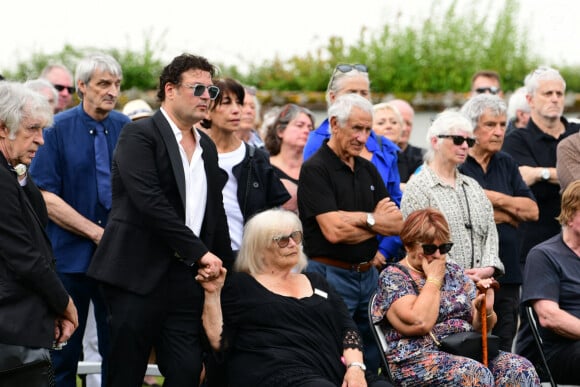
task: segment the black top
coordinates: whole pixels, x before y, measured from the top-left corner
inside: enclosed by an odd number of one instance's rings
[[[502,150],[510,154],[520,166],[543,167],[547,168],[556,167],[556,152],[558,143],[563,139],[572,134],[577,133],[580,128],[580,124],[570,123],[563,116],[561,119],[566,128],[565,132],[557,139],[541,131],[531,118],[526,128],[513,131],[505,138]],[[555,218],[560,214],[560,185],[541,181],[530,186],[539,207],[539,220],[535,222],[527,222],[520,225],[520,231],[523,236],[522,248],[520,252],[520,262],[524,263],[530,248],[560,232],[561,226]]]
[[[425,149],[408,144],[407,148],[403,151],[398,152],[397,163],[401,183],[406,183],[416,170],[416,169],[423,164],[423,156],[426,151]]]
[[[273,165],[272,166],[276,174],[280,179],[284,179],[288,180],[297,185],[298,183],[298,179],[293,178],[287,174],[279,168]]]
[[[241,163],[233,167],[232,172],[238,181],[237,192],[238,202],[244,218],[245,222],[253,215],[261,211],[282,205],[292,197],[290,195],[276,174],[269,161],[269,154],[265,151],[245,143],[246,152],[244,158]]]
[[[25,346],[51,348],[54,338],[54,318],[65,311],[69,297],[55,270],[54,264],[55,260],[48,237],[45,231],[46,219],[46,208],[40,192],[30,177],[25,188],[19,185],[16,174],[0,151],[0,197],[3,201],[0,210],[0,343]]]
[[[517,165],[510,155],[501,151],[492,155],[486,173],[472,156],[467,156],[466,160],[459,168],[460,172],[475,179],[483,188],[499,192],[508,195],[516,197],[527,197],[535,200],[530,188],[526,185],[522,178]],[[520,241],[517,236],[517,228],[508,223],[496,224],[499,240],[499,255],[505,267],[505,274],[498,279],[500,283],[511,284],[521,284],[522,280],[522,275],[519,260]]]
[[[389,196],[380,174],[371,162],[361,157],[355,157],[354,172],[327,146],[327,139],[320,149],[302,165],[298,187],[298,204],[299,214],[304,230],[304,251],[308,257],[322,256],[354,263],[370,261],[376,253],[378,248],[377,238],[372,237],[365,241],[357,244],[338,243],[334,244],[326,240],[316,219],[317,215],[337,210],[372,212],[380,200]]]
[[[312,284],[313,295],[300,299],[278,295],[269,291],[247,273],[234,273],[226,283],[221,296],[224,319],[224,330],[222,336],[222,349],[229,350],[227,368],[230,387],[267,386],[283,387],[292,386],[309,378],[322,377],[333,382],[336,386],[341,385],[346,370],[341,361],[344,337],[358,331],[341,297],[329,285],[323,277],[315,273],[305,273]]]

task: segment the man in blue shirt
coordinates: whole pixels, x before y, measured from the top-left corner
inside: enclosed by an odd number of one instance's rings
[[[77,364],[80,358],[89,304],[92,299],[94,305],[101,355],[106,354],[108,342],[106,320],[106,312],[95,281],[85,275],[92,256],[102,236],[110,209],[110,179],[106,182],[106,172],[110,173],[110,162],[121,128],[131,120],[121,113],[114,110],[120,91],[122,76],[121,66],[115,59],[107,55],[96,54],[82,59],[77,66],[75,77],[76,86],[81,102],[78,106],[55,115],[53,126],[46,129],[44,133],[45,146],[40,148],[31,166],[30,172],[40,189],[46,202],[50,219],[47,231],[54,249],[57,272],[78,309],[79,327],[63,349],[52,353],[58,387],[76,387]],[[104,171],[100,171],[95,157],[98,153],[95,142],[100,130],[104,135],[108,160],[104,157]],[[105,180],[99,180],[99,173],[105,173]],[[108,366],[103,363],[103,374]]]

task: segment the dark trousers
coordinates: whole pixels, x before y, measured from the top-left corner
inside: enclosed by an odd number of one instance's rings
[[[88,277],[82,273],[58,273],[59,276],[65,288],[73,300],[77,309],[79,325],[77,329],[61,350],[55,350],[51,351],[51,356],[55,374],[57,387],[76,387],[77,366],[82,354],[82,340],[84,335],[90,301],[93,300],[97,330],[99,351],[104,360],[109,340],[107,323],[106,322],[106,313],[104,303],[96,281]],[[107,363],[103,360],[102,369],[102,374],[105,375],[107,371]]]
[[[203,301],[203,290],[195,280],[193,270],[176,261],[171,265],[167,274],[150,294],[143,296],[115,287],[103,284],[103,292],[106,304],[109,309],[109,320],[111,332],[111,344],[108,356],[110,366],[106,383],[106,387],[141,387],[151,349],[155,346],[158,366],[165,379],[163,387],[191,387],[198,386],[202,367],[201,316]]]
[[[569,344],[564,346],[556,353],[548,359],[548,364],[553,377],[558,384],[578,384],[580,381],[580,341],[574,341]]]
[[[493,334],[500,337],[500,342],[499,349],[508,352],[512,352],[512,346],[517,330],[519,314],[520,285],[516,284],[502,284],[499,289],[496,290],[494,300],[494,310],[497,315],[497,322],[492,331]]]

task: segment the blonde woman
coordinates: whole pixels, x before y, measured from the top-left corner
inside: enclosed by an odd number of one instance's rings
[[[373,105],[374,112],[373,119],[373,129],[376,133],[376,134],[384,136],[396,144],[399,140],[403,132],[404,122],[401,114],[396,106],[388,102],[384,102]]]

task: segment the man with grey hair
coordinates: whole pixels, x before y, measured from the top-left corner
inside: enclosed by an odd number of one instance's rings
[[[523,238],[520,259],[522,266],[530,249],[537,244],[557,234],[560,230],[560,226],[556,218],[560,209],[560,189],[556,166],[557,159],[556,154],[558,144],[563,139],[574,133],[578,132],[580,125],[569,122],[563,117],[566,82],[557,70],[546,66],[541,66],[531,72],[525,79],[525,85],[527,92],[527,100],[530,107],[530,119],[526,128],[512,132],[505,140],[502,150],[510,154],[518,164],[520,172],[525,182],[531,189],[536,199],[540,210],[538,221],[522,224],[521,229]]]
[[[370,101],[354,92],[340,95],[329,108],[328,112],[331,137],[302,165],[298,186],[298,203],[299,215],[304,227],[304,250],[309,259],[308,272],[317,272],[324,276],[342,296],[363,337],[365,359],[370,370],[376,371],[379,364],[378,350],[371,335],[367,314],[368,302],[378,286],[378,272],[371,262],[378,249],[377,235],[398,235],[402,226],[402,215],[396,204],[390,198],[380,174],[374,165],[360,155],[371,132],[373,107]]]
[[[399,109],[404,122],[404,128],[400,137],[396,144],[399,146],[400,150],[397,155],[397,162],[400,179],[402,186],[406,184],[415,171],[423,164],[423,157],[426,151],[425,149],[413,145],[409,143],[410,138],[412,133],[414,117],[414,109],[406,100],[400,99],[395,99],[388,102]]]
[[[25,86],[45,96],[52,108],[54,113],[56,113],[60,110],[58,108],[59,96],[58,92],[54,86],[46,79],[39,78],[35,79],[29,80],[24,83]]]
[[[65,110],[71,106],[73,100],[73,96],[75,92],[75,87],[73,83],[73,76],[68,68],[61,64],[48,64],[41,72],[39,78],[44,79],[51,83],[58,92],[58,98],[56,112],[60,112]]]
[[[506,136],[510,134],[514,130],[526,127],[530,117],[530,107],[527,101],[527,92],[525,87],[520,87],[512,93],[508,101],[507,112],[508,125],[506,131]]]
[[[82,353],[82,343],[90,301],[93,302],[99,340],[99,350],[103,358],[107,350],[108,340],[105,307],[96,282],[85,274],[95,250],[101,239],[111,207],[111,158],[122,127],[131,120],[123,114],[114,110],[120,91],[122,72],[120,64],[110,55],[94,54],[84,58],[78,63],[75,75],[76,85],[81,102],[78,106],[57,114],[53,125],[44,131],[45,146],[41,148],[31,166],[30,171],[40,189],[47,204],[50,220],[46,230],[53,245],[58,273],[77,306],[79,314],[79,328],[62,351],[54,351],[53,358],[58,387],[76,387],[77,364]],[[106,361],[103,365],[103,374],[107,369]]]
[[[459,168],[460,172],[475,179],[482,187],[487,197],[493,205],[494,217],[499,240],[499,256],[505,268],[505,274],[498,279],[501,285],[495,293],[494,308],[497,314],[497,322],[493,329],[493,333],[500,337],[500,349],[510,353],[517,329],[519,308],[519,288],[522,282],[522,273],[519,263],[519,245],[517,232],[519,224],[526,221],[537,221],[539,208],[531,191],[522,179],[515,161],[507,154],[501,151],[506,128],[506,104],[499,96],[483,92],[473,97],[464,104],[460,111],[473,122],[475,143],[468,151],[468,156]]]
[[[50,243],[43,229],[48,218],[46,208],[39,191],[27,172],[27,167],[43,143],[43,127],[52,123],[53,117],[52,109],[43,96],[30,90],[19,83],[2,81],[0,85],[0,196],[2,200],[0,207],[0,315],[0,359],[7,360],[7,351],[14,354],[16,350],[23,354],[43,353],[45,362],[26,366],[19,364],[16,355],[8,362],[0,361],[0,386],[26,386],[47,387],[52,386],[50,365],[49,348],[62,345],[70,338],[78,324],[77,313],[74,303],[58,277],[54,267],[54,259]]]

